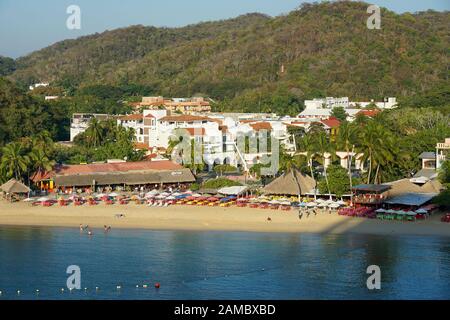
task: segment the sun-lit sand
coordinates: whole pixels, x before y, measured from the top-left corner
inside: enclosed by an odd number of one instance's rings
[[[297,210],[288,212],[234,207],[226,208],[190,206],[173,206],[166,208],[157,208],[134,204],[109,206],[105,205],[74,207],[73,205],[66,207],[34,207],[26,203],[9,203],[0,199],[0,225],[33,226],[57,226],[78,228],[80,224],[88,225],[93,228],[101,228],[105,225],[109,225],[113,228],[123,228],[165,230],[201,230],[267,232],[329,233],[345,233],[349,232],[367,234],[427,235],[450,236],[450,224],[440,222],[440,215],[435,215],[426,221],[410,222],[383,221],[344,217],[333,214],[322,213],[316,216],[312,215],[299,220]],[[115,218],[116,214],[125,214],[124,218]],[[272,221],[267,221],[268,216]]]

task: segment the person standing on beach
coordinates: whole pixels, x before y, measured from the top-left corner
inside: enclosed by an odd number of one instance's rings
[[[301,220],[303,216],[303,212],[302,209],[299,209],[298,214],[299,220]]]

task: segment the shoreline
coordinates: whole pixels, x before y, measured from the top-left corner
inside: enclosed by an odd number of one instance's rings
[[[425,221],[409,222],[385,221],[343,217],[336,214],[321,213],[316,216],[304,217],[299,220],[297,211],[266,210],[234,207],[227,208],[188,206],[173,206],[165,208],[159,208],[130,204],[123,206],[118,205],[108,206],[101,204],[97,206],[67,207],[34,207],[24,203],[8,203],[0,200],[0,226],[7,227],[58,227],[79,228],[79,224],[88,225],[93,229],[103,229],[104,224],[115,229],[168,231],[211,231],[234,232],[283,233],[334,234],[402,235],[433,236],[450,237],[450,224],[440,222],[441,215],[434,215]],[[115,218],[115,214],[125,214],[124,218]],[[267,221],[268,216],[272,221]]]

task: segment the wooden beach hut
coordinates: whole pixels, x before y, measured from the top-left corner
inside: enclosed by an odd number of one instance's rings
[[[4,198],[5,198],[10,201],[19,200],[25,196],[30,192],[30,188],[15,179],[12,179],[0,186],[0,190],[2,191]]]
[[[305,195],[309,193],[313,193],[316,186],[316,183],[314,179],[308,175],[305,175],[297,169],[291,169],[291,170],[277,178],[273,181],[263,188],[263,193],[271,195],[283,195],[298,196]]]

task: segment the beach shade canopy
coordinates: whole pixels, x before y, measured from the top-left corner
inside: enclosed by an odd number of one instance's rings
[[[339,200],[337,203],[342,206],[346,205],[346,202],[342,200]]]
[[[108,195],[111,197],[116,197],[120,195],[116,193],[112,193]]]
[[[406,215],[411,216],[415,216],[416,214],[417,213],[413,211],[410,211],[406,212]]]
[[[375,211],[377,213],[386,213],[386,210],[381,208]]]
[[[336,203],[333,203],[328,205],[331,209],[332,208],[336,209],[340,207],[340,204]]]
[[[22,201],[27,202],[31,202],[35,200],[31,198],[27,198]]]
[[[176,192],[171,195],[175,197],[182,195],[182,193],[178,192]]]
[[[50,199],[46,197],[42,197],[36,200],[39,202],[45,202],[50,200]]]
[[[415,210],[415,213],[420,214],[428,214],[428,211],[422,208],[420,210],[419,208],[416,212]]]
[[[307,175],[302,174],[299,170],[295,169],[291,169],[291,170],[277,178],[265,187],[263,189],[264,194],[283,195],[289,195],[293,196],[304,195],[314,191],[316,185],[314,179]]]
[[[225,187],[218,190],[219,193],[222,194],[232,196],[237,196],[242,194],[248,190],[248,187],[244,186],[234,186],[232,187]]]
[[[30,192],[30,188],[27,187],[27,186],[20,182],[15,179],[12,179],[0,186],[0,189],[5,192],[8,193],[18,193],[16,194],[24,193],[28,193]]]
[[[385,202],[389,204],[397,205],[414,206],[421,206],[427,203],[432,200],[432,199],[438,195],[437,193],[407,193],[393,197]]]
[[[317,204],[315,202],[311,202],[306,205],[308,207],[317,207]]]

